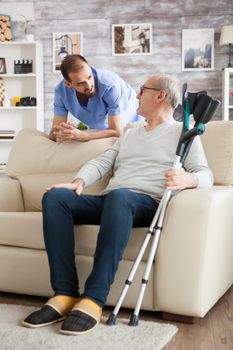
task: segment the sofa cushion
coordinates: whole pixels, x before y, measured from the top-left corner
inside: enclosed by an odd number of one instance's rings
[[[42,227],[42,212],[9,213],[4,213],[0,212],[0,245],[18,247],[40,250],[45,250]],[[99,227],[95,225],[82,225],[78,226],[75,226],[75,251],[77,255],[90,256],[92,257],[95,249]],[[133,231],[123,257],[128,260],[134,260],[138,252],[146,233],[147,229],[145,228],[135,228]],[[142,259],[145,260],[148,256],[148,250]]]
[[[75,173],[60,173],[58,174],[38,174],[22,176],[19,177],[19,182],[20,180],[22,190],[24,203],[26,211],[42,211],[41,201],[42,197],[46,190],[46,188],[54,184],[69,182],[74,178]],[[95,195],[100,193],[107,185],[111,175],[106,175],[99,181],[88,187],[84,189],[83,193],[93,194]]]
[[[21,184],[22,191],[25,208],[25,211],[42,211],[41,200],[43,195],[46,191],[46,188],[54,184],[60,183],[69,182],[74,178],[75,173],[60,173],[58,174],[40,174],[20,176],[18,178]]]
[[[214,183],[221,185],[233,185],[233,121],[211,121],[206,126],[206,131],[201,137],[202,142],[208,162],[209,166],[213,173],[214,177]]]
[[[50,140],[46,134],[36,130],[30,129],[23,129],[17,135],[13,144],[6,167],[6,174],[16,178],[20,176],[33,174],[64,173],[68,173],[77,172],[82,165],[88,160],[94,158],[103,152],[114,143],[115,139],[111,138],[93,140],[88,142],[82,142],[74,141],[62,143],[58,143]]]
[[[0,212],[11,212],[24,211],[24,206],[23,201],[20,184],[18,180],[11,179],[7,177],[5,178],[1,178],[0,181]]]
[[[75,235],[76,239],[75,244],[76,245],[75,252],[79,255],[83,255],[92,256],[95,249],[99,227],[95,225],[81,225],[79,226],[75,226]],[[123,259],[131,260],[135,260],[146,234],[148,228],[144,228],[134,228],[130,236],[129,241],[126,247],[125,251],[123,255]],[[149,244],[142,259],[144,262],[148,259],[150,244]]]
[[[21,213],[17,212],[0,212],[0,245],[28,248],[37,249],[45,249],[42,230],[42,212],[25,212]]]

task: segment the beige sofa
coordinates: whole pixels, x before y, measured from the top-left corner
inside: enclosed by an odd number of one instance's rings
[[[182,191],[170,201],[165,217],[164,226],[155,263],[153,267],[142,305],[144,310],[158,310],[168,313],[197,317],[203,317],[233,283],[233,190],[231,186],[233,182],[233,122],[210,122],[202,139],[207,158],[215,178],[215,186],[211,189],[199,189]],[[0,179],[0,291],[46,296],[52,296],[49,280],[49,269],[43,241],[41,214],[41,197],[48,185],[71,180],[76,172],[87,160],[96,156],[112,144],[114,140],[110,139],[96,140],[85,143],[74,142],[65,144],[58,144],[51,141],[41,132],[25,129],[18,134],[11,152],[6,170],[7,176]],[[77,265],[82,287],[85,280],[91,269],[98,227],[85,225],[75,228],[77,245],[76,250]],[[146,228],[133,229],[131,238],[118,271],[107,302],[108,305],[114,305],[145,235]],[[134,281],[122,306],[131,308],[135,306],[141,279],[148,255],[147,250]],[[107,177],[85,191],[89,193],[98,193],[108,181]]]

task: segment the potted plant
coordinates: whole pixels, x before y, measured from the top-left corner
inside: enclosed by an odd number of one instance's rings
[[[30,35],[29,30],[32,26],[32,19],[25,16],[26,15],[20,14],[19,14],[22,18],[23,16],[24,22],[24,31],[25,37],[27,41],[33,41],[34,39],[33,33],[32,35],[31,33]]]

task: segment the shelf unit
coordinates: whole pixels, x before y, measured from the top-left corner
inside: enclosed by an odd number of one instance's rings
[[[233,68],[225,68],[223,72],[223,89],[222,87],[223,95],[223,120],[232,120],[233,122]]]
[[[32,109],[31,110],[35,109],[33,110],[37,110],[37,107],[35,106],[23,106],[19,107],[11,106],[9,107],[1,107],[1,110],[24,110],[24,109],[28,110]]]
[[[0,107],[0,130],[15,130],[15,136],[22,128],[32,128],[44,131],[44,126],[43,75],[43,52],[41,42],[12,41],[12,42],[0,42],[1,57],[5,57],[7,74],[0,74],[0,78],[2,78],[4,82],[5,92],[11,100],[11,107]],[[33,60],[33,72],[26,74],[14,74],[14,60],[23,60]],[[12,139],[7,140],[0,140],[0,164],[8,163],[7,161],[12,144]],[[13,106],[13,96],[27,97],[25,96],[35,97],[37,101],[37,106],[21,106],[19,107]]]

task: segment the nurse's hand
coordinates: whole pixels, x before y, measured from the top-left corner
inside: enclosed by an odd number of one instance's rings
[[[61,133],[59,125],[54,125],[51,129],[49,136],[50,139],[57,142],[61,142],[63,140],[61,139],[60,138]]]
[[[90,134],[86,131],[82,131],[77,129],[76,125],[72,123],[66,123],[64,122],[60,124],[57,127],[56,131],[54,131],[54,133],[56,136],[57,143],[58,142],[70,141],[74,140],[83,142],[91,140],[90,139]]]

